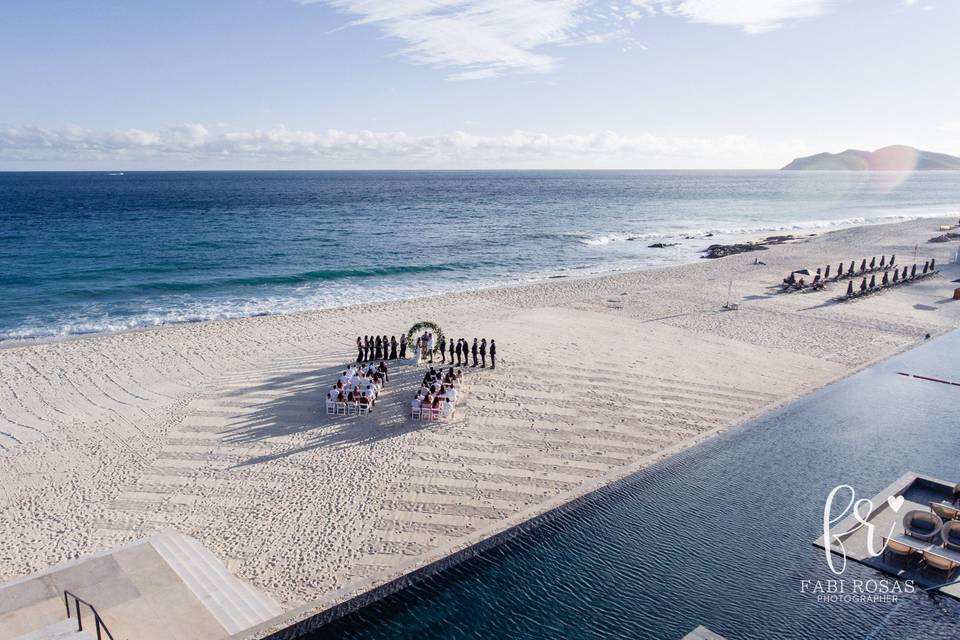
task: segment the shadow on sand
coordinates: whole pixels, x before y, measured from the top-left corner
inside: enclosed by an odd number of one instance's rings
[[[327,415],[325,408],[325,396],[346,365],[340,365],[280,375],[230,394],[248,396],[264,392],[281,393],[255,406],[253,411],[237,416],[223,435],[223,442],[234,444],[251,443],[307,434],[308,442],[273,453],[254,457],[234,465],[240,467],[277,460],[319,448],[332,448],[365,445],[428,427],[434,423],[422,423],[409,418],[409,404],[426,371],[425,367],[399,363],[389,362],[389,380],[370,414],[359,416]]]

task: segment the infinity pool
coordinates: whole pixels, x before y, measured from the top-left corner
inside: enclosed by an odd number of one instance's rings
[[[833,579],[821,551],[811,544],[822,532],[822,511],[827,494],[836,484],[852,484],[859,497],[870,497],[909,469],[950,480],[960,480],[960,387],[898,376],[898,371],[951,379],[960,379],[960,332],[953,332],[831,386],[740,428],[719,436],[644,471],[551,522],[324,627],[310,638],[412,639],[416,638],[549,640],[589,638],[678,639],[701,623],[730,639],[818,638],[928,639],[960,637],[960,604],[948,597],[917,592],[892,602],[821,603],[814,594],[801,592],[801,580]],[[842,577],[846,580],[883,578],[881,574],[851,561]]]

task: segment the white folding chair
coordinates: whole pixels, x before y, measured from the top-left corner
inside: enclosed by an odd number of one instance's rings
[[[411,419],[420,419],[421,417],[422,411],[420,406],[411,406]]]
[[[326,415],[335,415],[336,409],[335,402],[328,399],[326,402]]]
[[[341,402],[337,402],[335,408],[335,415],[347,415],[347,403]]]
[[[347,404],[347,415],[353,415],[358,413],[358,406],[359,406],[357,402],[351,402]]]
[[[359,403],[357,409],[358,415],[368,414],[370,410],[370,405],[365,403]]]

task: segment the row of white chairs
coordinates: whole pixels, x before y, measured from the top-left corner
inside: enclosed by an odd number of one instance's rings
[[[326,399],[326,415],[363,415],[370,413],[370,405],[357,402],[337,402]]]
[[[411,406],[411,418],[423,421],[434,421],[440,419],[453,418],[455,411],[455,403],[443,403],[440,409],[435,409],[431,407],[415,407]],[[451,405],[449,410],[444,409],[447,405]]]

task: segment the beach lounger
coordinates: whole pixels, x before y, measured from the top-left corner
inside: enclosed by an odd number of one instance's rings
[[[931,542],[938,539],[943,525],[942,519],[937,515],[933,513],[919,510],[914,510],[907,513],[903,519],[903,525],[905,534],[913,538],[927,542]]]
[[[943,503],[931,502],[930,507],[931,511],[945,521],[948,521],[960,518],[960,509]]]
[[[923,562],[922,569],[931,568],[946,573],[948,578],[960,565],[957,561],[940,555],[930,550],[923,550],[922,555]]]
[[[885,558],[888,554],[899,561],[903,564],[907,564],[917,551],[914,548],[906,544],[900,542],[894,539],[882,538],[882,541],[885,546],[884,551]]]

